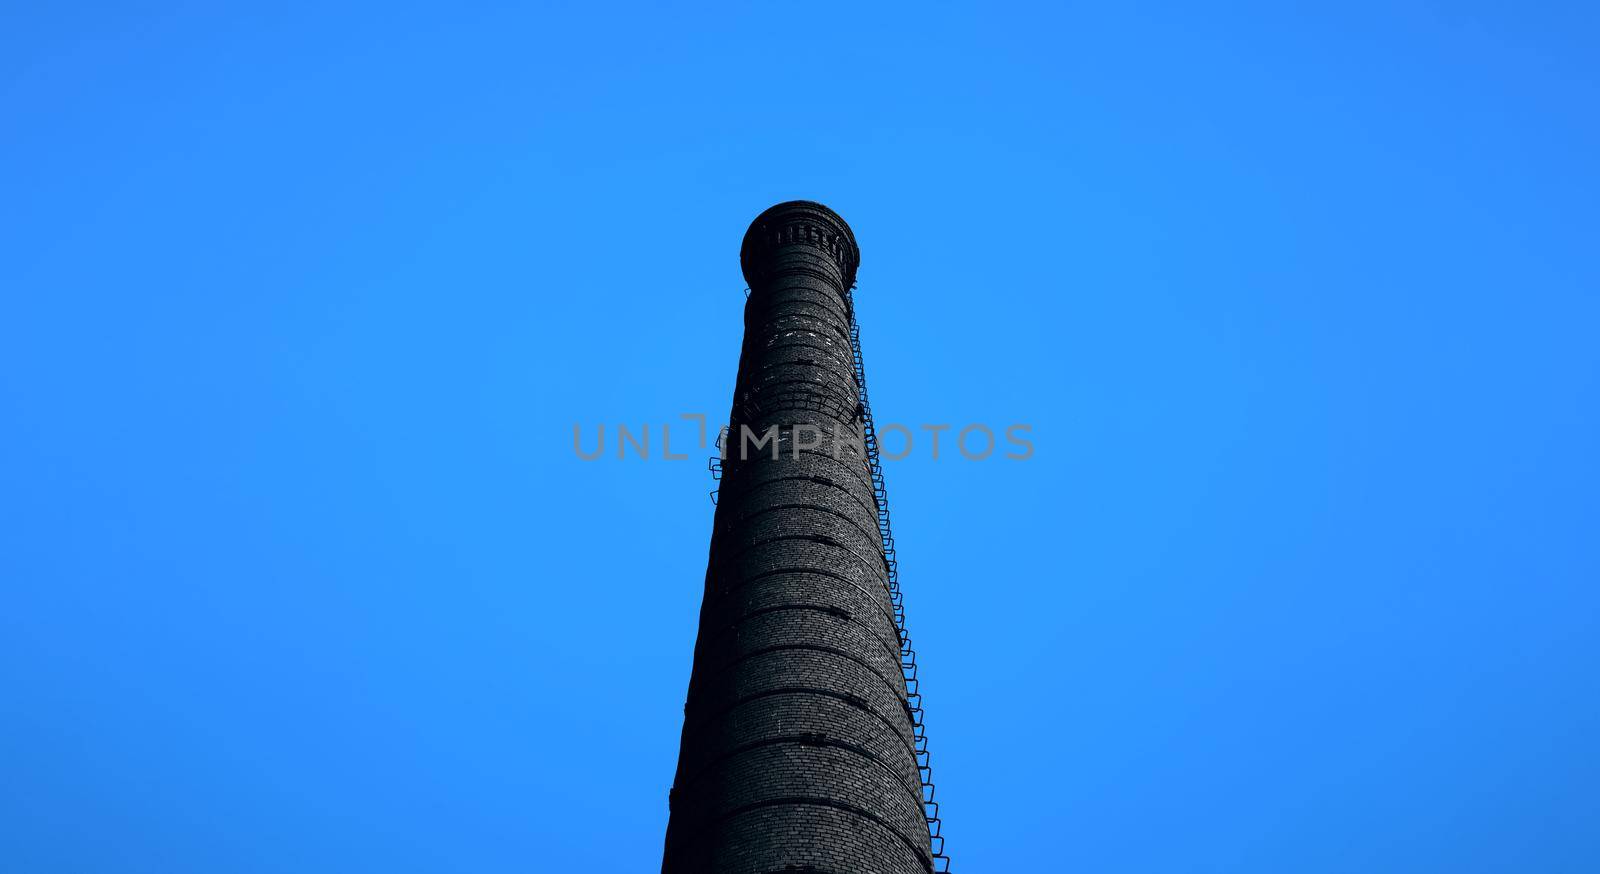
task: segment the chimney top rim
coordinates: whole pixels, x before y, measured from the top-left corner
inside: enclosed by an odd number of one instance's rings
[[[853,286],[856,270],[859,265],[860,253],[853,231],[847,222],[834,210],[817,201],[799,199],[777,203],[762,211],[751,223],[741,244],[741,263],[749,277],[750,261],[755,254],[753,244],[758,230],[779,220],[795,218],[808,218],[827,226],[840,235],[846,244],[845,250],[839,253],[844,271],[847,291]]]

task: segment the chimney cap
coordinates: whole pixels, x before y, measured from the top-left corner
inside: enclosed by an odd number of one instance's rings
[[[760,262],[776,242],[774,234],[792,227],[806,229],[800,231],[805,237],[797,242],[808,242],[829,251],[841,268],[846,293],[853,287],[860,258],[859,250],[852,230],[842,217],[824,204],[807,200],[793,200],[772,205],[754,219],[744,237],[741,247],[741,265],[747,281],[753,284],[761,277]]]

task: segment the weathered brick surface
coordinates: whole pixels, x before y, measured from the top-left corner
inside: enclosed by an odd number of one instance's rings
[[[869,473],[855,445],[861,429],[858,389],[852,371],[847,297],[859,258],[852,233],[839,217],[817,203],[795,202],[774,206],[754,221],[740,256],[751,291],[745,310],[746,329],[731,417],[730,456],[724,464],[663,866],[663,874],[772,874],[808,871],[817,874],[925,874],[932,867],[903,680]],[[774,460],[771,445],[740,458],[740,426],[760,434],[778,425],[780,457]],[[795,425],[815,426],[821,434],[795,432]]]

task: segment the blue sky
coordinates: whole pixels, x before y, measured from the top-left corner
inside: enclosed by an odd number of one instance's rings
[[[1600,862],[1598,435],[1600,414],[1596,12],[1587,4],[1057,5],[502,6],[359,4],[10,5],[0,28],[0,684],[0,856],[9,870],[61,872],[652,871],[658,866],[712,511],[705,461],[576,460],[571,427],[726,416],[741,332],[740,234],[762,207],[796,197],[823,200],[850,220],[863,247],[859,302],[875,409],[882,421],[1033,425],[1036,455],[1025,462],[914,457],[887,467],[913,636],[919,644],[937,777],[956,871],[1255,872],[1592,872]]]

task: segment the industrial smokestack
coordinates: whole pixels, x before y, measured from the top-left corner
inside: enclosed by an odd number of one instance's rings
[[[819,203],[796,201],[775,205],[755,219],[742,241],[741,264],[750,289],[745,309],[745,333],[730,421],[663,863],[663,874],[776,874],[780,872],[923,874],[935,870],[919,763],[920,733],[903,669],[903,633],[879,524],[881,493],[863,449],[864,409],[851,296],[860,255],[852,231],[838,215]]]

